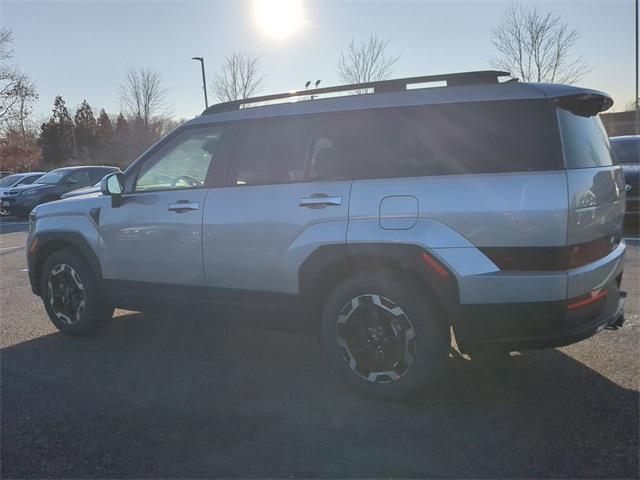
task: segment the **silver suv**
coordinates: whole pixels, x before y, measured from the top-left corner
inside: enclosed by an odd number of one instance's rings
[[[114,308],[178,312],[184,316],[207,315],[235,323],[252,319],[262,326],[292,328],[319,336],[327,364],[338,377],[369,393],[390,397],[402,396],[443,375],[452,343],[468,355],[566,345],[622,323],[623,300],[620,288],[625,249],[621,234],[624,211],[624,184],[621,168],[613,164],[608,141],[597,114],[613,105],[607,94],[579,87],[500,81],[508,73],[488,71],[394,80],[261,97],[215,105],[159,141],[123,172],[105,177],[100,193],[48,203],[33,210],[28,241],[29,276],[34,293],[41,296],[52,323],[63,332],[76,335],[92,334],[110,320]],[[446,87],[408,88],[408,84],[446,82]]]

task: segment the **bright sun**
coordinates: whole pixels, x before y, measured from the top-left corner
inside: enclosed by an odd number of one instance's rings
[[[252,5],[254,20],[262,32],[271,37],[278,39],[288,38],[302,27],[305,21],[303,11],[302,0],[252,0]]]

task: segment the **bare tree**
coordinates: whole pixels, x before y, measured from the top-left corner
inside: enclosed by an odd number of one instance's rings
[[[568,24],[550,12],[542,13],[535,7],[525,7],[514,3],[503,15],[501,22],[491,30],[492,42],[501,55],[491,60],[492,67],[508,71],[524,81],[560,83],[575,83],[591,69],[581,55],[575,55],[573,51],[580,36],[577,30],[569,28]]]
[[[13,53],[12,45],[13,41],[12,32],[5,28],[0,28],[0,119],[1,127],[6,127],[7,123],[15,121],[24,126],[27,116],[31,113],[31,108],[38,96],[34,84],[27,75],[19,71],[17,67],[12,63]]]
[[[400,57],[392,55],[387,52],[389,41],[382,40],[375,36],[371,36],[368,40],[360,42],[352,39],[346,50],[341,52],[338,59],[337,73],[341,81],[348,84],[362,83],[387,79],[391,76]]]
[[[145,128],[149,129],[157,118],[167,113],[166,101],[167,91],[162,85],[162,78],[159,72],[143,67],[134,67],[128,66],[125,75],[124,83],[120,87],[119,95],[121,110],[130,122],[139,123]]]
[[[21,79],[17,83],[14,92],[17,100],[12,108],[12,113],[10,123],[14,124],[14,126],[23,136],[27,136],[29,132],[34,128],[30,119],[33,109],[34,104],[39,97],[34,84],[27,75],[23,75]]]
[[[253,56],[247,52],[235,52],[225,57],[219,71],[215,76],[210,85],[210,89],[219,102],[223,102],[249,98],[260,92],[262,88],[264,78],[259,72],[259,58]]]
[[[12,49],[13,37],[11,31],[3,27],[0,30],[0,121],[4,121],[17,101],[15,94],[16,85],[20,75],[19,73],[11,62],[13,55],[13,47]]]

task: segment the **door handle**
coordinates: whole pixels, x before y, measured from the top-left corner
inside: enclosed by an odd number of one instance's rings
[[[340,206],[342,203],[342,197],[337,196],[331,197],[324,195],[317,195],[319,196],[304,197],[299,199],[299,206],[303,207],[314,208],[322,208],[328,206]]]
[[[180,200],[180,201],[168,205],[168,210],[173,211],[177,213],[184,213],[188,211],[195,210],[199,209],[199,202],[190,202],[187,200]]]

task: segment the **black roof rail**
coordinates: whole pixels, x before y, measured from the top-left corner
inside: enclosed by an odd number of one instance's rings
[[[490,70],[413,77],[335,86],[260,96],[216,104],[209,107],[201,113],[204,115],[239,110],[244,105],[298,97],[369,89],[373,89],[373,93],[386,93],[406,90],[408,85],[421,83],[444,82],[449,86],[498,83],[498,78],[512,76],[509,72]]]

